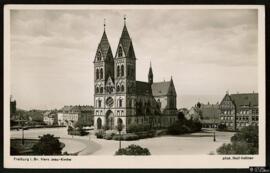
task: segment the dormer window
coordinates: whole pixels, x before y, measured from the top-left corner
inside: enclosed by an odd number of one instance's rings
[[[97,60],[100,61],[101,61],[101,52],[99,50],[97,53]]]
[[[123,51],[121,46],[120,45],[118,52],[118,57],[122,57],[123,55]]]

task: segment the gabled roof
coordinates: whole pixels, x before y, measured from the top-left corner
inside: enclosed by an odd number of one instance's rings
[[[136,81],[136,94],[139,95],[150,95],[151,93],[149,83],[140,81]]]
[[[200,108],[202,112],[203,119],[217,119],[219,118],[218,114],[219,116],[219,105],[217,104],[201,104],[201,107]]]
[[[258,93],[245,93],[243,94],[231,94],[230,97],[232,101],[233,101],[236,106],[237,109],[241,107],[242,106],[247,106],[251,107],[258,106]]]
[[[161,82],[153,83],[151,87],[152,89],[153,96],[159,96],[172,95],[176,95],[176,93],[173,82],[172,83],[172,79],[171,81],[167,81]]]
[[[106,84],[107,86],[110,81],[111,85],[114,85],[114,81],[112,77],[110,76],[108,76],[108,78],[106,82]]]
[[[162,96],[167,95],[170,87],[170,81],[164,82],[166,81],[162,82],[153,83],[151,87],[152,88],[152,92],[154,96]]]

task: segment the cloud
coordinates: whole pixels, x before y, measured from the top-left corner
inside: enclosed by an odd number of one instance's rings
[[[106,17],[106,31],[114,55],[116,50],[123,26],[123,15],[127,14],[127,27],[132,38],[137,60],[137,80],[146,80],[150,61],[152,61],[155,81],[168,80],[173,76],[179,97],[184,94],[211,94],[222,95],[229,87],[241,91],[256,90],[257,85],[257,58],[258,33],[257,22],[257,10],[134,10],[11,10],[11,55],[12,92],[21,102],[24,107],[30,107],[36,105],[40,107],[60,107],[66,104],[92,104],[93,88],[93,59],[104,29],[103,24]],[[24,102],[29,93],[33,94],[33,99],[29,98]],[[40,99],[40,103],[36,103],[41,96],[45,99]],[[250,74],[248,80],[245,74]],[[240,82],[239,79],[247,79]],[[178,105],[184,105],[180,101]],[[227,79],[229,73],[231,78]],[[57,101],[52,100],[56,97]]]

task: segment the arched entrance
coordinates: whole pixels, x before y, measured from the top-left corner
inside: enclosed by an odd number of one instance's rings
[[[117,124],[120,125],[121,124],[122,126],[123,122],[121,118],[118,118],[117,120]]]
[[[109,109],[106,113],[106,125],[109,130],[112,130],[114,127],[114,121],[113,112],[110,110]]]
[[[98,118],[97,121],[97,129],[101,129],[102,127],[102,122],[101,118]]]

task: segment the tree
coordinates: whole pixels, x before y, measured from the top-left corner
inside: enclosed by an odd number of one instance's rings
[[[34,154],[41,155],[61,155],[61,151],[62,149],[60,141],[58,140],[59,139],[53,136],[55,135],[47,134],[40,137],[39,142],[34,145],[32,149],[33,149]]]
[[[177,115],[178,120],[182,121],[183,120],[185,119],[185,116],[183,112],[178,112]]]
[[[258,126],[248,126],[243,128],[233,136],[231,138],[231,143],[229,144],[224,144],[219,148],[217,149],[217,153],[222,154],[258,154]]]

